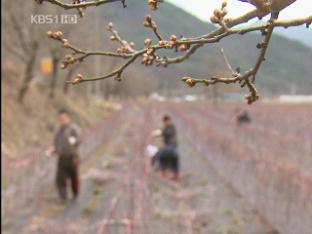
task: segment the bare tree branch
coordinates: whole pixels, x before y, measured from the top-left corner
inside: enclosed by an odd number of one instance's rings
[[[122,3],[124,7],[126,7],[125,2],[125,0],[103,0],[85,1],[78,1],[80,3],[76,3],[77,1],[73,1],[73,3],[72,4],[66,3],[61,2],[63,1],[53,0],[34,0],[38,3],[41,4],[44,2],[49,2],[49,3],[57,5],[65,9],[73,9],[84,8],[92,6],[97,6],[115,2],[120,2]]]
[[[121,80],[122,72],[132,63],[141,57],[144,65],[149,66],[153,65],[166,67],[170,64],[180,63],[188,59],[201,47],[207,44],[216,43],[226,37],[237,34],[242,35],[259,30],[263,36],[263,41],[256,46],[260,51],[257,61],[254,67],[242,73],[238,69],[234,71],[225,55],[223,50],[221,51],[227,66],[232,73],[232,77],[217,77],[213,76],[209,79],[194,79],[187,76],[181,79],[189,85],[193,86],[197,83],[202,83],[209,85],[220,83],[239,83],[241,87],[248,87],[249,93],[246,98],[249,104],[259,99],[259,93],[254,84],[256,76],[265,58],[266,53],[274,28],[279,27],[287,28],[302,25],[310,26],[312,22],[312,15],[298,19],[288,20],[278,20],[278,11],[272,10],[273,6],[262,7],[249,12],[236,18],[226,18],[227,12],[227,3],[223,2],[221,8],[215,9],[210,21],[220,26],[214,30],[207,34],[195,37],[178,39],[175,35],[171,35],[170,39],[166,40],[160,35],[157,24],[150,15],[146,16],[144,26],[152,29],[159,42],[153,44],[151,39],[148,38],[144,40],[145,48],[138,50],[134,49],[135,45],[121,38],[117,31],[113,28],[113,24],[109,22],[108,29],[112,34],[111,40],[119,43],[121,47],[117,48],[116,52],[98,51],[85,51],[70,44],[67,39],[64,39],[61,32],[48,32],[48,36],[53,39],[60,41],[63,47],[72,51],[72,54],[66,56],[63,62],[63,69],[72,64],[82,61],[89,56],[104,56],[124,59],[128,60],[116,69],[108,73],[98,77],[84,77],[79,74],[71,82],[72,84],[105,79],[113,77],[117,80]],[[93,6],[115,1],[92,1],[69,4],[65,4],[52,0],[46,0],[67,9],[72,8]],[[255,18],[261,18],[271,13],[271,19],[264,23],[260,23],[255,26],[248,26],[237,28],[235,26],[242,25]],[[176,57],[169,58],[166,56],[161,57],[156,53],[160,50],[174,50],[176,52],[182,52],[183,54]],[[157,9],[159,4],[164,1],[150,0],[148,2],[152,9]],[[273,9],[283,9],[295,1],[291,0],[287,4],[284,1],[281,6],[277,5]]]
[[[235,72],[232,67],[231,64],[230,64],[228,59],[227,56],[226,56],[223,48],[221,48],[221,53],[227,66],[229,70],[232,74],[233,76],[235,73]]]

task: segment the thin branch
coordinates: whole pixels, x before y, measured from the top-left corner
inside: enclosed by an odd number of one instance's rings
[[[71,3],[73,4],[65,3],[61,2],[63,1],[53,0],[37,0],[37,2],[41,4],[43,2],[49,2],[49,3],[57,5],[65,9],[73,9],[84,8],[92,6],[97,6],[109,3],[116,2],[120,2],[122,3],[124,7],[126,7],[125,2],[125,0],[102,0],[86,1],[78,3]]]
[[[106,79],[112,77],[113,77],[117,78],[115,79],[120,81],[121,79],[122,72],[133,62],[142,54],[138,53],[137,53],[133,55],[127,62],[117,69],[106,75],[98,77],[83,79],[81,79],[78,83],[94,81]],[[74,81],[70,81],[69,83],[75,84],[75,79]]]
[[[10,44],[7,40],[4,40],[3,43],[3,49],[5,50],[12,55],[19,59],[20,59],[20,61],[26,62],[28,58],[27,54],[21,52],[21,51],[18,46],[14,45],[13,46],[11,42]]]
[[[238,25],[244,24],[255,18],[261,18],[271,13],[268,11],[255,10],[233,19],[225,18],[227,12],[226,7],[227,3],[223,3],[221,8],[214,11],[214,15],[210,18],[212,22],[219,24],[219,27],[207,34],[202,35],[198,37],[177,39],[176,35],[171,35],[170,40],[164,40],[160,34],[156,23],[150,15],[146,16],[144,26],[152,29],[158,40],[156,44],[152,45],[151,39],[145,39],[144,43],[146,47],[140,50],[134,50],[134,43],[130,43],[120,37],[117,31],[113,29],[113,24],[109,22],[108,29],[112,34],[111,40],[116,41],[122,46],[116,49],[117,53],[102,51],[84,51],[69,44],[67,40],[62,38],[62,34],[59,32],[54,33],[50,32],[50,37],[58,40],[62,42],[64,47],[71,50],[72,54],[67,56],[65,62],[66,66],[82,60],[88,57],[97,55],[127,59],[127,61],[115,70],[102,76],[92,78],[85,78],[80,74],[70,83],[74,84],[105,79],[112,77],[121,81],[121,75],[128,66],[142,56],[142,64],[147,66],[151,65],[155,62],[157,66],[162,66],[166,67],[167,65],[182,62],[189,58],[201,47],[207,44],[216,43],[226,37],[236,34],[242,35],[248,33],[256,31],[260,31],[264,37],[262,42],[257,45],[260,51],[256,64],[250,69],[241,74],[238,68],[234,71],[222,48],[221,52],[225,62],[233,77],[213,77],[209,79],[196,79],[188,77],[181,78],[191,87],[198,83],[202,83],[209,85],[220,83],[230,84],[231,83],[239,83],[241,87],[248,87],[249,93],[246,97],[249,104],[259,99],[259,93],[254,84],[255,78],[264,60],[267,49],[275,27],[283,27],[287,28],[305,24],[308,28],[312,22],[312,15],[298,19],[288,20],[277,20],[278,14],[272,12],[271,18],[268,22],[259,24],[255,26],[246,26],[242,28],[234,28]],[[119,0],[108,0],[104,1],[98,0],[72,4],[65,4],[67,9],[72,8],[78,8],[118,1]],[[169,58],[167,56],[159,57],[156,52],[163,49],[170,50],[175,49],[175,52],[181,51],[183,54],[177,57]],[[53,2],[64,7],[64,4],[55,0],[44,0],[49,2]],[[156,1],[157,5],[162,1]]]
[[[173,58],[169,58],[165,57],[160,59],[157,61],[155,62],[159,63],[155,66],[166,66],[170,64],[173,64],[180,63],[186,60],[192,56],[197,50],[198,49],[204,45],[202,44],[194,44],[196,45],[192,45],[183,55]]]
[[[184,38],[176,41],[174,44],[177,45],[192,45],[188,51],[183,55],[175,58],[158,60],[158,64],[163,65],[178,63],[183,61],[190,57],[200,47],[205,44],[218,42],[223,38],[233,34],[241,34],[244,32],[249,32],[267,29],[269,26],[269,24],[263,24],[253,28],[248,27],[241,29],[230,29],[222,34],[210,38],[190,40]],[[86,52],[72,46],[68,47],[75,52],[83,55],[74,60],[77,61],[93,55],[99,55],[115,57],[124,58],[130,59],[126,63],[116,70],[112,72],[102,76],[91,78],[86,78],[81,80],[80,82],[93,81],[110,78],[115,76],[120,77],[123,71],[133,62],[139,57],[146,53],[148,49],[144,49],[127,54],[121,54],[109,52],[100,51]],[[299,23],[304,24],[310,24],[312,17],[311,16],[300,19],[297,19],[294,21],[289,20],[285,21],[274,21],[270,24],[272,28],[281,26],[286,27],[284,26],[290,27]],[[160,49],[166,49],[166,45],[153,45],[148,48],[156,51]],[[254,76],[259,68],[254,68]],[[73,83],[77,83],[74,79]],[[61,41],[63,39],[57,39]]]
[[[230,64],[228,59],[227,56],[226,56],[223,48],[221,48],[221,53],[228,68],[232,74],[232,75],[236,73],[235,72],[232,68],[231,64]]]
[[[253,73],[252,82],[256,81],[255,80],[256,75],[262,63],[265,59],[265,55],[271,38],[274,30],[274,28],[273,24],[274,20],[278,17],[278,13],[275,17],[273,13],[270,20],[271,22],[271,23],[268,28],[264,39],[263,42],[258,46],[261,48],[261,52],[260,53],[257,61],[253,69]]]
[[[261,18],[269,14],[269,12],[262,12],[255,9],[241,16],[234,18],[227,18],[225,22],[227,26],[227,27],[232,28],[232,27],[246,23],[247,23],[251,20],[257,18]],[[203,35],[193,38],[192,39],[210,38],[223,33],[225,31],[223,27],[220,27],[207,34]]]
[[[158,39],[160,41],[164,40],[162,38],[162,37],[158,31],[158,28],[156,22],[151,19],[153,18],[149,15],[147,15],[145,19],[144,26],[148,28],[151,28]]]
[[[252,69],[247,71],[243,74],[237,73],[232,77],[218,77],[214,76],[209,79],[196,79],[189,77],[183,77],[181,80],[191,87],[193,87],[198,83],[202,83],[208,86],[213,85],[218,83],[231,84],[244,82],[242,86],[243,88],[246,84],[249,90],[249,94],[245,96],[245,100],[246,99],[248,104],[251,104],[259,99],[259,93],[255,85],[250,81],[250,77],[253,76],[254,72]]]
[[[13,28],[16,34],[19,39],[20,40],[18,40],[20,44],[22,49],[23,49],[25,54],[29,53],[29,48],[26,41],[25,40],[26,37],[25,37],[22,25],[19,23],[17,17],[16,19],[16,14],[12,13],[14,12],[10,12],[8,13],[11,21],[13,25]]]

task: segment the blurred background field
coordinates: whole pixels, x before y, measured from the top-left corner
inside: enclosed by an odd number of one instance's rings
[[[125,72],[123,83],[112,80],[86,83],[76,86],[69,86],[65,83],[77,73],[98,75],[118,67],[118,60],[103,58],[92,58],[66,70],[60,69],[61,58],[66,54],[60,45],[46,38],[46,31],[59,29],[81,48],[114,50],[105,26],[112,20],[120,34],[142,48],[144,38],[154,36],[142,24],[145,13],[150,13],[160,27],[164,36],[169,37],[173,32],[177,35],[190,36],[211,30],[214,26],[198,19],[170,3],[153,13],[141,0],[132,0],[124,10],[119,4],[88,10],[86,16],[76,25],[48,25],[30,24],[30,14],[65,14],[62,10],[47,4],[40,7],[31,1],[13,1],[3,0],[2,18],[4,22],[2,44],[2,133],[1,140],[2,180],[2,232],[7,233],[89,233],[198,234],[310,234],[312,227],[312,170],[312,47],[276,33],[270,46],[267,58],[257,77],[261,97],[260,101],[250,106],[242,101],[245,94],[242,90],[230,85],[199,86],[188,88],[179,77],[193,75],[203,77],[228,74],[219,49],[223,48],[234,65],[246,69],[255,62],[259,37],[256,33],[243,36],[233,36],[215,45],[206,47],[182,64],[171,65],[166,68],[146,68],[137,62]],[[83,160],[81,172],[82,178],[82,193],[77,204],[64,206],[58,204],[54,183],[55,159],[46,157],[44,153],[53,140],[57,127],[56,114],[63,107],[72,113],[73,119],[83,128],[84,138],[81,153]],[[177,126],[179,137],[182,168],[182,181],[179,185],[161,179],[152,170],[144,153],[147,144],[162,145],[148,136],[152,130],[160,126],[161,118],[164,113],[170,114]],[[250,124],[237,126],[236,120],[238,113],[244,110],[248,112],[252,120]],[[303,37],[312,37],[311,29],[300,28]]]

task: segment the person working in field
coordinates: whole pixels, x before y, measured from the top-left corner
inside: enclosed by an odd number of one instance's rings
[[[152,136],[155,137],[159,137],[161,136],[163,138],[164,146],[156,153],[154,163],[157,159],[158,160],[160,169],[163,177],[166,177],[168,169],[169,170],[174,173],[174,180],[178,181],[180,180],[179,165],[179,156],[177,150],[177,134],[176,129],[173,123],[172,122],[171,117],[167,115],[166,114],[163,118],[163,122],[164,126],[163,129],[161,129],[153,131]]]
[[[80,130],[78,126],[72,122],[71,118],[69,114],[66,110],[60,110],[58,114],[58,119],[60,127],[55,137],[54,144],[50,149],[50,154],[57,154],[58,158],[56,177],[56,184],[59,195],[62,201],[67,201],[67,183],[70,179],[74,201],[76,199],[79,193],[79,173],[78,169],[79,167],[79,163],[78,148],[80,144]]]
[[[236,112],[240,112],[237,116],[236,121],[238,126],[242,125],[243,124],[250,123],[251,121],[251,119],[249,114],[246,110],[241,112],[239,111]]]

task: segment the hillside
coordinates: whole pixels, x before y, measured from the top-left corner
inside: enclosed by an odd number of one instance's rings
[[[141,0],[134,0],[129,3],[127,8],[123,9],[119,4],[113,4],[106,8],[101,9],[103,17],[103,23],[113,22],[121,35],[127,39],[135,42],[138,47],[142,47],[144,38],[151,38],[156,39],[149,29],[143,28],[143,22],[145,14],[151,14],[159,26],[161,34],[167,37],[172,34],[187,36],[199,35],[209,31],[215,26],[201,21],[178,8],[170,4],[163,5],[158,11],[154,12],[149,10],[147,4],[141,4]],[[171,79],[165,84],[171,87],[176,87],[180,89],[184,87],[179,80],[180,76],[189,75],[200,77],[208,77],[217,73],[223,72],[226,68],[220,54],[220,48],[224,48],[233,66],[239,66],[243,69],[249,68],[255,62],[258,52],[256,45],[260,40],[260,35],[254,33],[246,36],[233,36],[215,45],[208,45],[189,60],[181,64],[171,66],[166,69],[156,68],[151,68],[145,69],[142,65],[132,67],[131,71],[140,72],[154,80],[158,79],[163,82],[167,78]],[[258,75],[257,82],[262,89],[262,93],[288,93],[295,82],[298,93],[310,93],[312,88],[312,67],[309,65],[312,60],[312,49],[309,47],[295,41],[290,40],[279,35],[275,34],[269,49],[267,59],[260,71]],[[107,42],[108,32],[103,32],[104,38]],[[103,48],[108,47],[104,43]]]
[[[108,116],[112,112],[116,111],[119,106],[115,102],[92,97],[87,98],[73,93],[65,96],[59,92],[55,99],[50,99],[47,94],[49,92],[35,86],[32,87],[24,107],[16,102],[17,90],[11,88],[20,86],[20,76],[21,72],[19,68],[10,66],[3,64],[2,72],[1,103],[1,109],[2,113],[1,118],[2,127],[1,146],[1,152],[4,159],[14,157],[25,154],[28,151],[40,146],[45,146],[52,143],[56,131],[58,127],[57,118],[57,112],[61,109],[66,109],[70,112],[74,119],[81,127],[84,130]]]
[[[304,26],[300,26],[302,27],[290,28],[286,30],[282,28],[277,30],[281,35],[285,35],[285,36],[297,41],[299,41],[308,46],[312,48],[312,42],[311,44],[312,38],[312,29],[310,28],[308,29]]]

